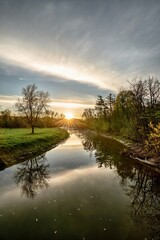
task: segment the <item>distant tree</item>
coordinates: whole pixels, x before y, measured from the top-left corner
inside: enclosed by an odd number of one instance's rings
[[[108,113],[111,115],[113,111],[113,106],[115,102],[115,95],[114,95],[110,93],[106,98],[105,102],[105,106],[106,105],[108,109]]]
[[[66,117],[65,116],[62,112],[60,115],[60,119],[61,117],[62,119]]]
[[[97,97],[95,108],[97,117],[100,118],[106,119],[107,115],[108,107],[105,102],[105,98],[104,100],[103,96],[99,95]]]
[[[52,110],[46,110],[46,111],[43,118],[41,118],[41,122],[44,127],[53,127],[57,119],[63,118],[65,117],[64,114],[59,114],[59,113]]]
[[[84,109],[84,111],[82,115],[82,118],[87,119],[85,120],[90,119],[94,119],[95,116],[94,109],[90,108],[86,108],[88,109]]]
[[[7,128],[11,128],[11,121],[12,123],[11,115],[11,111],[7,109],[3,110],[5,111],[1,111],[1,117],[0,115],[2,123],[1,125],[3,126],[1,127]]]
[[[108,129],[110,131],[112,131],[112,128],[113,114],[115,102],[115,95],[114,95],[110,93],[106,98],[105,100],[105,104],[107,111],[107,118],[109,126]]]
[[[20,113],[25,116],[28,123],[31,126],[32,130],[32,134],[34,134],[34,129],[37,122],[38,118],[42,113],[46,112],[48,102],[49,102],[49,92],[37,91],[37,87],[34,83],[33,85],[29,85],[25,88],[22,89],[22,93],[23,97],[22,99],[18,99],[17,104],[16,102],[15,106]]]

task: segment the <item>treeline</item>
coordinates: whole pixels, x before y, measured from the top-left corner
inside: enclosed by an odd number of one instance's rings
[[[156,78],[150,77],[147,79],[135,79],[129,82],[129,88],[120,90],[116,96],[111,93],[105,97],[101,96],[98,96],[94,108],[85,109],[82,116],[85,120],[86,124],[92,129],[96,130],[99,132],[104,132],[120,134],[137,141],[143,141],[150,132],[151,130],[151,122],[152,124],[152,131],[154,125],[155,127],[154,131],[158,125],[160,121],[160,81]]]
[[[14,115],[10,110],[6,109],[0,112],[0,128],[25,128],[30,127],[29,123],[26,120],[26,116]],[[47,110],[44,114],[37,119],[36,126],[34,127],[55,127],[59,125],[59,120],[64,118],[64,116],[63,114],[59,114],[56,112]]]
[[[76,119],[69,121],[65,118],[64,114],[58,114],[58,113],[51,110],[50,111],[49,104],[50,101],[49,96],[49,92],[39,91],[37,86],[34,83],[33,85],[29,85],[23,88],[22,90],[22,94],[21,98],[18,98],[16,104],[15,102],[16,115],[11,114],[11,110],[5,109],[6,110],[0,112],[0,128],[25,128],[30,127],[33,135],[34,133],[34,128],[37,127],[43,128],[56,127],[67,127],[75,129],[79,128],[80,129],[86,128],[85,127],[83,121]]]

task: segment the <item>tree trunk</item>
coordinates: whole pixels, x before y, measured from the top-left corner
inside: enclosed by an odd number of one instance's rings
[[[32,134],[34,134],[34,126],[32,126]]]

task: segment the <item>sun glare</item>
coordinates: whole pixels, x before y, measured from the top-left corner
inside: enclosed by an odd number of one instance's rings
[[[65,116],[66,119],[69,120],[73,118],[73,114],[71,113],[66,113]]]

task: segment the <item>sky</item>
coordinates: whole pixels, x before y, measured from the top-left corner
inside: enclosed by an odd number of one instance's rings
[[[51,103],[50,104],[51,109],[60,113],[72,112],[75,117],[81,117],[84,108],[93,107],[97,95],[107,96],[110,93],[116,93],[122,88],[127,88],[128,84],[127,80],[131,80],[136,77],[141,77],[145,78],[150,75],[155,76],[160,79],[160,0],[47,0],[0,0],[0,111],[6,108],[15,111],[14,104],[21,95],[22,88],[30,84],[36,84],[39,90],[48,91],[50,94]]]

